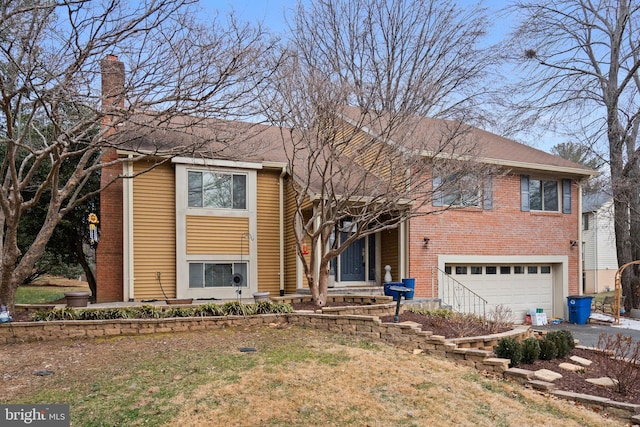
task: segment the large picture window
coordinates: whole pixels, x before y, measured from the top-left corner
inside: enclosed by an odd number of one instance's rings
[[[195,207],[214,208],[223,209],[246,209],[246,175],[242,174],[235,174],[212,172],[188,171],[188,207]]]
[[[239,286],[247,287],[247,263],[189,263],[189,288],[227,287],[233,286],[237,286],[233,281],[234,274],[238,274],[242,276],[242,281]]]

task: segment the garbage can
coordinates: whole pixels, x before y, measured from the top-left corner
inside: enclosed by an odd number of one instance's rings
[[[394,301],[398,301],[399,295],[398,291],[393,291],[389,289],[390,287],[394,286],[398,286],[402,287],[404,286],[403,282],[387,282],[385,283],[384,284],[384,295],[388,296],[392,296]]]
[[[403,278],[402,281],[403,286],[404,286],[413,290],[412,291],[406,293],[405,298],[408,300],[413,299],[414,295],[415,283],[415,278]]]
[[[569,323],[576,324],[586,324],[590,316],[591,308],[592,296],[580,295],[576,295],[572,296],[567,296],[568,306]]]

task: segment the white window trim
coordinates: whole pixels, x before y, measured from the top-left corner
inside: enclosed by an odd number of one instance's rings
[[[207,165],[197,166],[192,162],[188,164],[176,162],[176,265],[176,288],[177,298],[203,298],[234,299],[238,297],[235,287],[189,288],[189,262],[246,262],[248,275],[246,279],[248,286],[241,288],[243,292],[241,298],[250,298],[252,294],[258,290],[257,253],[257,171],[259,167],[247,169],[233,168],[225,168],[218,166]],[[211,216],[244,217],[249,218],[249,234],[242,244],[249,246],[249,254],[240,254],[240,241],[237,248],[229,248],[229,254],[200,254],[186,255],[186,216]],[[188,208],[188,183],[187,174],[189,170],[208,172],[247,174],[246,191],[246,210],[236,209]],[[238,166],[237,162],[232,166]]]

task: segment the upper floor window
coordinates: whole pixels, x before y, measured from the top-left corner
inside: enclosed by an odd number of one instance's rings
[[[227,209],[246,209],[246,174],[237,174],[213,172],[188,171],[188,207],[195,207],[214,208]]]
[[[562,206],[562,213],[571,213],[571,179],[565,179],[561,181],[553,180],[535,179],[523,174],[521,177],[521,211],[528,211],[532,210],[541,211],[559,212]]]
[[[589,214],[587,213],[583,213],[582,217],[583,223],[583,230],[589,230]]]
[[[530,210],[551,211],[558,211],[559,206],[558,195],[558,181],[530,179],[529,184],[530,185],[529,190]]]
[[[486,209],[492,209],[492,181],[490,177],[482,179],[472,174],[455,173],[445,176],[435,176],[432,181],[434,193],[433,196],[433,206],[439,206],[482,207]]]

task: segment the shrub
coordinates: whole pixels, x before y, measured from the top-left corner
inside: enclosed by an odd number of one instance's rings
[[[213,303],[209,303],[205,304],[194,306],[194,316],[220,316],[224,315],[221,305]]]
[[[553,341],[556,347],[557,351],[557,358],[563,358],[570,354],[575,347],[574,339],[570,331],[562,330],[555,330],[557,331],[552,331],[547,334],[547,339]]]
[[[627,394],[632,387],[634,383],[640,381],[640,342],[634,341],[632,337],[626,336],[620,333],[613,335],[602,333],[604,334],[600,334],[597,346],[598,350],[594,353],[603,366],[608,377],[613,379],[616,383],[615,390],[622,394]]]
[[[506,329],[511,329],[513,322],[513,314],[511,308],[507,306],[500,304],[490,311],[487,316],[487,324],[489,329],[491,333],[495,333],[500,332]]]
[[[524,340],[522,344],[522,362],[526,364],[530,364],[534,362],[539,358],[541,350],[539,340],[533,337],[531,337]]]
[[[194,307],[172,307],[165,309],[150,305],[144,305],[137,307],[94,309],[76,309],[69,307],[34,313],[30,319],[34,321],[80,320],[106,320],[135,318],[142,319],[181,317],[224,316],[231,315],[245,315],[279,313],[290,313],[294,311],[290,304],[282,303],[274,303],[269,301],[259,302],[255,304],[245,304],[233,300],[222,305],[213,303],[193,306]]]
[[[523,353],[522,344],[514,338],[506,337],[499,340],[497,345],[494,350],[496,356],[506,359],[510,359],[510,367],[514,367],[518,365],[522,359]]]
[[[540,351],[539,358],[543,360],[551,360],[557,357],[558,351],[555,342],[546,337],[539,342],[540,347]]]

